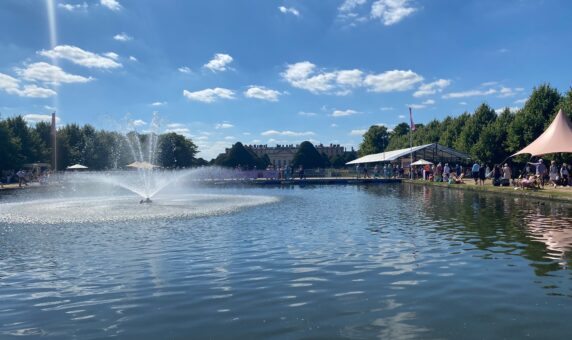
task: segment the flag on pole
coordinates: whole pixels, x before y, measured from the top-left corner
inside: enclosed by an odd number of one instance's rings
[[[416,129],[414,122],[413,123],[412,111],[411,107],[409,107],[410,119],[410,127],[411,131],[415,131]]]

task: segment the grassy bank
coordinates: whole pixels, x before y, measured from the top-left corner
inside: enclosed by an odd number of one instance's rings
[[[403,180],[403,183],[409,183],[417,185],[433,186],[456,190],[469,190],[481,192],[486,192],[498,194],[508,195],[546,200],[551,200],[572,203],[572,187],[562,187],[554,188],[546,186],[544,189],[535,190],[529,189],[522,190],[522,189],[515,190],[515,187],[494,187],[490,182],[484,185],[485,186],[476,185],[471,181],[467,181],[466,184],[450,184],[439,182],[433,182],[418,180]]]

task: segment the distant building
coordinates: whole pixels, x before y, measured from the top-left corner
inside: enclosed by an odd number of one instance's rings
[[[299,145],[290,144],[288,145],[281,145],[279,144],[274,147],[270,147],[267,145],[245,145],[245,147],[254,152],[259,157],[263,157],[267,155],[271,163],[276,167],[284,167],[291,164],[295,155],[299,148]],[[317,145],[314,145],[318,152],[324,154],[330,158],[336,156],[343,156],[346,148],[338,144],[331,144],[328,146],[321,144]],[[228,154],[230,149],[226,148],[225,153]]]

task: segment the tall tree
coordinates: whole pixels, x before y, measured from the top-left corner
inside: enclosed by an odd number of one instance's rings
[[[307,169],[324,167],[324,160],[322,156],[316,149],[312,143],[308,141],[305,141],[301,143],[299,148],[294,156],[292,163],[294,167],[302,166]]]
[[[389,134],[386,126],[372,125],[368,130],[363,136],[363,140],[360,146],[359,151],[359,155],[361,156],[383,152],[387,147],[389,143]]]
[[[194,157],[197,152],[197,146],[190,140],[181,135],[172,132],[159,136],[159,161],[162,166],[170,168],[186,168],[194,165]]]

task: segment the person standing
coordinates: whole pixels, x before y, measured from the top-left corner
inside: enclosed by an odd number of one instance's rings
[[[484,185],[486,177],[486,169],[484,164],[481,164],[479,168],[479,183],[480,185]]]
[[[474,180],[476,186],[477,184],[478,186],[478,181],[479,175],[480,165],[476,162],[475,162],[472,167],[472,176]]]
[[[549,183],[550,183],[555,187],[557,186],[559,179],[559,170],[554,160],[552,160],[551,163],[551,165],[549,169]]]
[[[567,186],[569,182],[569,174],[568,165],[565,163],[564,162],[560,170],[560,174],[562,183],[563,186]]]
[[[545,165],[544,164],[542,158],[541,160],[540,158],[538,163],[528,163],[536,166],[536,174],[538,177],[539,178],[541,187],[544,188],[545,181],[547,174],[547,169]]]
[[[512,173],[510,168],[506,162],[503,168],[503,180],[508,181],[509,181],[510,184],[510,180],[512,177]]]

